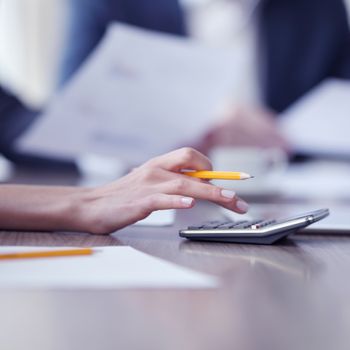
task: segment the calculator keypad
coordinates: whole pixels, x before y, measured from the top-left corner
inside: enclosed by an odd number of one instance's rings
[[[222,221],[217,220],[205,222],[201,225],[191,226],[188,227],[189,230],[219,230],[240,229],[258,229],[275,223],[277,220],[256,220],[250,221],[246,220],[238,221]]]

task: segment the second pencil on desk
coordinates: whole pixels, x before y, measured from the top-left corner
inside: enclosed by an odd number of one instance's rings
[[[226,180],[245,180],[250,179],[255,177],[245,172],[240,172],[218,171],[184,171],[183,174],[193,177],[197,178],[211,180],[209,179]]]

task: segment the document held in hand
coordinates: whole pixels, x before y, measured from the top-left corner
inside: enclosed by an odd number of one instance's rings
[[[207,47],[188,39],[148,31],[121,24],[113,24],[100,44],[61,94],[54,99],[46,111],[18,143],[18,147],[23,151],[54,157],[73,159],[86,154],[93,154],[116,157],[131,164],[142,162],[151,157],[184,145],[188,145],[207,130],[217,116],[219,111],[237,89],[238,79],[235,69],[236,54],[230,50]]]
[[[298,101],[285,112],[279,119],[281,129],[295,151],[311,155],[350,157],[350,139],[349,135],[350,125],[350,82],[344,80],[330,79],[322,83]]]

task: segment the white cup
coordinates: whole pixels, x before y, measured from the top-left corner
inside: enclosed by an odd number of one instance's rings
[[[248,173],[254,177],[253,179],[238,181],[216,180],[212,182],[221,187],[235,190],[239,195],[262,196],[268,196],[278,194],[280,187],[279,185],[281,178],[285,172],[288,164],[287,156],[282,150],[274,148],[265,149],[250,147],[220,147],[212,150],[210,156],[214,170],[221,171],[238,171]]]

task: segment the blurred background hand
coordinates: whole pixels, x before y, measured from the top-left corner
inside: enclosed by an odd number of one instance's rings
[[[213,127],[198,143],[196,147],[206,154],[214,147],[227,146],[249,146],[261,148],[278,148],[288,152],[290,147],[287,142],[283,137],[278,129],[274,113],[261,107],[256,107],[240,106],[225,113],[224,117],[216,123]]]

